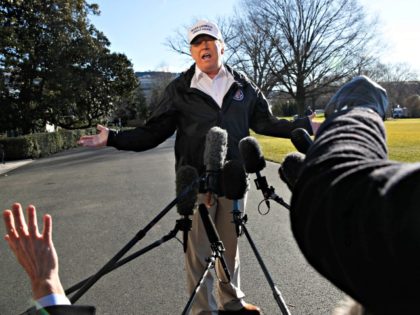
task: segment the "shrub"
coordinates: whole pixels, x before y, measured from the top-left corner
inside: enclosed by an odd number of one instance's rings
[[[4,138],[0,140],[0,143],[4,144],[5,156],[5,160],[11,160],[31,158],[33,154],[34,150],[34,143],[30,138],[26,137],[18,137],[14,138]]]
[[[89,128],[91,129],[75,130],[65,130],[63,129],[56,132],[48,133],[36,133],[18,137],[0,138],[0,143],[4,144],[5,156],[5,160],[13,160],[44,157],[77,146],[77,141],[82,135],[95,133],[95,128]]]
[[[279,100],[275,100],[277,101],[272,102],[272,106],[271,108],[274,116],[292,116],[296,114],[297,114],[297,107],[295,103],[293,102],[286,102]]]

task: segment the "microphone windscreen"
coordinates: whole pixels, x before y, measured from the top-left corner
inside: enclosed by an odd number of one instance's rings
[[[204,165],[206,165],[206,171],[219,171],[223,166],[225,159],[227,151],[227,139],[228,139],[226,130],[222,129],[218,127],[212,127],[208,132],[206,136],[205,148],[204,153]]]
[[[177,206],[177,210],[180,215],[193,215],[193,210],[195,206],[197,198],[198,190],[198,182],[199,177],[196,168],[186,165],[179,168],[176,174],[176,192],[179,199]]]
[[[286,155],[280,166],[278,171],[281,179],[285,182],[291,191],[293,191],[294,187],[299,176],[304,163],[305,155],[299,152],[293,152]]]
[[[240,154],[244,163],[244,166],[247,173],[255,173],[260,171],[265,168],[266,164],[265,160],[262,154],[261,150],[257,141],[254,137],[249,136],[242,139],[239,143],[239,148]]]
[[[296,128],[298,129],[294,129],[291,133],[291,141],[297,150],[302,153],[306,154],[310,147],[313,143],[313,141],[309,134],[305,129],[301,128]]]
[[[243,198],[247,190],[248,186],[247,176],[245,170],[241,161],[237,160],[231,160],[226,162],[223,168],[222,173],[222,185],[226,198],[233,200],[239,200]]]

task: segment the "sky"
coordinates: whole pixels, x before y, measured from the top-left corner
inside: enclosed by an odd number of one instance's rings
[[[192,25],[197,19],[203,18],[213,20],[217,17],[230,16],[241,9],[238,5],[238,0],[212,0],[206,1],[184,0],[97,0],[88,2],[98,4],[101,12],[100,16],[90,16],[91,23],[105,34],[111,43],[110,48],[112,52],[124,53],[131,61],[135,71],[156,71],[160,70],[178,72],[185,70],[192,63],[188,56],[182,56],[172,51],[164,44],[168,37],[174,36],[177,30],[184,30],[184,26]],[[378,16],[380,20],[382,38],[387,44],[387,49],[382,53],[381,61],[387,63],[396,63],[403,62],[408,64],[420,74],[420,0],[359,0],[369,15]]]

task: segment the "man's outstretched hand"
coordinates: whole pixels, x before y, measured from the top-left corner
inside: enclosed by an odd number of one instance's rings
[[[106,127],[101,125],[97,125],[97,129],[99,133],[95,135],[82,136],[77,143],[82,146],[89,147],[101,147],[106,146],[108,138],[109,132],[109,128]]]

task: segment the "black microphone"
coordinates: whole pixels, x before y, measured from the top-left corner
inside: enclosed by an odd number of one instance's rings
[[[219,184],[219,178],[220,172],[223,167],[226,155],[227,149],[227,131],[218,127],[213,127],[207,132],[204,153],[204,164],[206,167],[206,185],[205,189],[210,192],[218,194],[220,193]]]
[[[256,173],[257,178],[254,181],[256,185],[257,189],[261,190],[263,194],[264,200],[269,210],[270,208],[269,198],[284,206],[285,208],[290,209],[290,206],[280,197],[275,193],[273,187],[269,187],[265,176],[261,176],[260,172],[266,165],[265,161],[258,143],[256,139],[250,136],[249,136],[242,139],[239,143],[239,150],[241,155],[244,162],[245,169],[247,173]]]
[[[279,175],[281,180],[286,183],[289,189],[293,192],[294,187],[299,176],[305,159],[305,155],[299,152],[293,152],[286,155],[281,164],[278,170]]]
[[[176,174],[176,193],[179,198],[177,205],[177,210],[179,214],[183,216],[188,215],[193,215],[193,211],[197,198],[199,177],[197,172],[195,168],[189,165],[186,165],[179,167],[179,168]]]
[[[246,173],[242,162],[238,160],[231,160],[226,162],[223,168],[222,173],[222,185],[224,193],[226,198],[233,201],[233,208],[232,212],[233,216],[233,222],[236,226],[236,233],[238,237],[242,234],[241,227],[242,213],[239,206],[239,200],[243,198],[248,188],[248,182]]]
[[[296,128],[298,129],[294,129],[291,133],[291,141],[297,150],[302,153],[306,154],[309,149],[312,145],[313,141],[309,134],[305,129],[301,128]]]
[[[206,206],[204,204],[200,204],[198,208],[204,226],[213,252],[220,261],[225,274],[229,283],[231,281],[231,277],[225,261],[223,254],[225,250],[224,246],[217,231],[215,226]]]
[[[178,197],[177,210],[180,215],[183,216],[183,219],[177,221],[179,229],[183,231],[183,248],[185,253],[187,249],[188,233],[191,230],[192,222],[189,218],[190,215],[193,215],[198,193],[198,189],[199,177],[197,172],[195,168],[187,165],[181,167],[177,170],[176,177],[176,193]]]
[[[227,198],[231,200],[238,200],[243,198],[248,188],[247,176],[242,162],[238,160],[229,160],[224,166],[222,172],[222,185],[224,193]]]
[[[270,206],[269,199],[271,192],[268,186],[267,181],[265,177],[261,176],[260,171],[265,168],[266,164],[265,160],[262,154],[261,150],[257,141],[254,137],[249,136],[242,139],[239,143],[239,149],[241,157],[244,162],[244,166],[247,173],[255,173],[257,177],[255,181],[257,188],[261,190],[266,204],[269,210]]]

